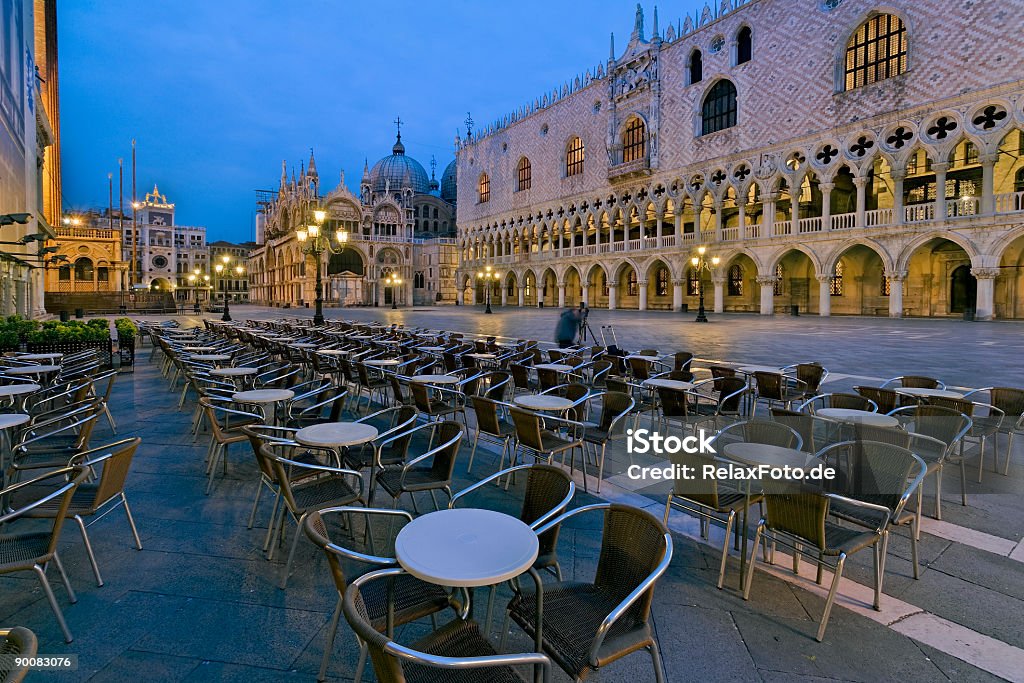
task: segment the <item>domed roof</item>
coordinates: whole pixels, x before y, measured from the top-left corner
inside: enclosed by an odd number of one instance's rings
[[[391,192],[398,192],[402,187],[410,186],[416,194],[429,194],[429,179],[422,165],[414,159],[405,155],[405,149],[399,134],[390,156],[385,157],[377,162],[370,171],[369,178],[372,192],[383,193],[389,184]]]
[[[440,193],[442,199],[450,203],[456,203],[456,162],[454,159],[445,169],[442,176]]]

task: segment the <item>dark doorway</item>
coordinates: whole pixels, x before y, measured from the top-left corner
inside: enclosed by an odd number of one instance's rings
[[[961,313],[966,309],[971,309],[975,307],[977,291],[977,279],[971,274],[969,265],[962,265],[953,270],[951,277],[950,290],[950,313]]]

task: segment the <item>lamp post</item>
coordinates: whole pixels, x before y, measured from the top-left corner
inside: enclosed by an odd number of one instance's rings
[[[388,274],[385,280],[385,286],[391,289],[392,303],[392,309],[397,309],[397,286],[402,284],[402,280],[393,272]]]
[[[709,322],[705,311],[704,296],[704,290],[702,274],[705,270],[710,272],[713,268],[717,268],[720,262],[720,258],[716,256],[710,257],[710,260],[706,256],[706,247],[700,245],[697,255],[691,258],[691,263],[696,273],[698,280],[698,285],[699,305],[698,312],[695,322],[699,322],[704,323]]]
[[[229,299],[226,284],[228,276],[230,276],[232,270],[230,266],[232,259],[230,255],[223,255],[221,259],[222,263],[216,264],[215,269],[218,275],[222,275],[221,286],[224,302],[224,308],[221,320],[225,322],[231,321],[229,306]],[[239,264],[233,269],[236,276],[240,277],[245,271],[244,267]]]
[[[486,266],[484,270],[477,272],[477,279],[483,283],[485,288],[485,299],[486,305],[484,314],[492,314],[491,301],[491,297],[492,283],[500,279],[500,274],[493,270],[491,266]]]
[[[341,227],[334,234],[339,245],[337,249],[333,247],[329,236],[323,233],[322,226],[326,218],[326,211],[318,208],[313,210],[314,223],[305,226],[301,226],[296,229],[296,237],[304,254],[314,256],[316,263],[315,298],[315,312],[313,320],[315,325],[321,325],[325,322],[322,309],[323,303],[323,292],[321,255],[325,252],[337,254],[343,251],[348,240],[348,232]]]

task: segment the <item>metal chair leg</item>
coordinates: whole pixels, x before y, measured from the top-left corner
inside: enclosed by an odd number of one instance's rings
[[[80,515],[75,515],[74,518],[80,530],[90,564],[92,568],[97,584],[101,588],[104,584],[91,544],[87,531],[86,526]]]
[[[143,549],[136,525],[125,493],[121,492],[121,500],[124,507],[127,520],[131,529],[134,541],[135,541],[136,549],[141,551]]]
[[[67,644],[73,642],[73,637],[67,625],[61,610],[55,598],[54,594],[43,569],[37,564],[32,567],[40,583],[45,595],[63,633],[64,639]]]
[[[718,590],[723,588],[728,553],[729,540],[736,514],[734,510],[730,510],[727,520],[725,530],[725,539],[723,544],[719,575],[717,585]],[[755,546],[755,554],[756,552],[756,544]]]
[[[822,642],[826,628],[844,566],[846,557],[845,553],[841,553],[837,562],[831,587],[816,637],[817,642]]]

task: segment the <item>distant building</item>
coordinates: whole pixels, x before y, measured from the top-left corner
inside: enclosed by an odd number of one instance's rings
[[[63,217],[55,229],[56,239],[50,243],[59,250],[54,254],[58,260],[47,268],[45,286],[47,292],[63,293],[112,292],[127,290],[129,262],[123,258],[121,225],[131,220],[121,216],[117,210],[104,209],[100,210],[94,209],[79,213],[71,213]]]
[[[57,83],[56,0],[4,0],[0,5],[0,156],[0,214],[15,216],[10,224],[0,226],[0,241],[9,242],[0,249],[0,315],[17,314],[31,316],[44,313],[44,280],[40,260],[41,239],[54,237],[49,223],[60,215],[60,182],[59,149],[54,146],[59,138],[59,116]]]
[[[206,241],[206,228],[201,226],[183,226],[175,224],[175,204],[168,202],[167,197],[159,192],[158,187],[154,185],[153,191],[147,194],[136,210],[136,224],[138,228],[138,241],[133,245],[133,225],[126,221],[124,225],[124,254],[129,263],[135,257],[134,275],[136,283],[154,291],[173,291],[178,300],[184,301],[192,298],[189,292],[176,293],[179,286],[186,287],[189,274],[212,275]]]
[[[289,180],[284,163],[278,191],[261,191],[258,196],[261,206],[256,225],[259,244],[250,254],[248,271],[252,301],[264,304],[297,306],[311,303],[315,297],[315,262],[303,253],[295,231],[313,222],[312,209],[319,206],[328,213],[322,229],[333,237],[340,228],[346,231],[348,240],[340,254],[323,253],[324,300],[330,305],[349,306],[391,305],[393,296],[399,306],[455,303],[455,272],[458,256],[455,238],[454,161],[445,172],[440,183],[426,172],[419,162],[407,155],[399,133],[390,155],[383,158],[371,167],[365,165],[358,195],[346,188],[343,175],[336,188],[321,197],[319,176],[312,153],[307,168]],[[386,279],[393,274],[402,279],[399,287],[386,286]]]
[[[257,247],[256,242],[249,242],[237,244],[221,240],[209,244],[209,262],[213,270],[211,282],[212,286],[213,300],[223,300],[225,292],[230,297],[232,302],[248,303],[249,299],[248,274],[245,268],[251,251]],[[225,266],[219,274],[217,271],[217,265]],[[236,272],[239,265],[244,269],[241,273]]]

